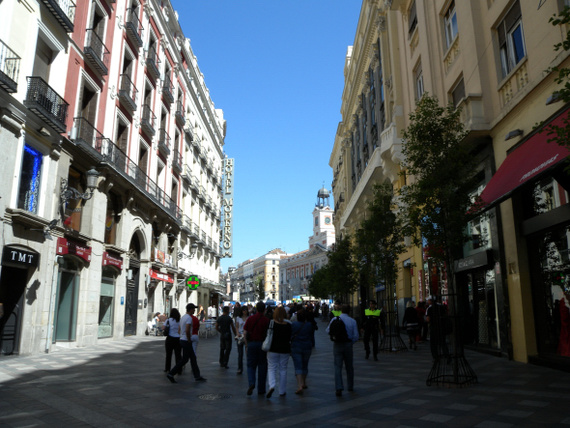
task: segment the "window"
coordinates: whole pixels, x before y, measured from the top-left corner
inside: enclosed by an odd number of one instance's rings
[[[502,77],[506,77],[512,70],[526,55],[521,12],[518,0],[509,11],[503,20],[499,25],[497,29],[501,64]]]
[[[98,338],[107,337],[112,337],[113,329],[113,310],[115,285],[115,281],[114,277],[116,276],[112,268],[104,267],[101,281],[100,296]]]
[[[420,100],[424,93],[424,86],[422,69],[420,64],[416,69],[414,72],[415,85],[416,95],[416,101]]]
[[[36,214],[38,213],[38,204],[40,192],[41,169],[43,157],[41,153],[37,151],[25,143],[22,163],[20,181],[20,186],[18,196],[18,208],[26,210]]]
[[[104,239],[106,244],[114,245],[116,243],[117,225],[120,220],[120,213],[119,202],[120,198],[114,193],[109,193],[107,201],[107,206],[105,226],[105,235]]]
[[[465,98],[465,92],[464,81],[462,78],[459,82],[451,92],[451,96],[452,102],[455,108],[456,108],[463,98]]]
[[[457,19],[455,7],[455,3],[456,2],[452,1],[446,13],[444,19],[445,33],[447,48],[449,48],[454,40],[458,32],[457,23]]]
[[[417,20],[416,5],[415,0],[414,0],[411,7],[408,15],[409,29],[409,36],[413,33],[416,28],[417,24]]]

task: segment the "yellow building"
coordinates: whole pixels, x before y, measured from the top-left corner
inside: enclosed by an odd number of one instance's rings
[[[397,190],[403,183],[398,175],[401,156],[401,136],[409,122],[409,116],[424,93],[436,96],[442,105],[452,103],[462,110],[462,120],[470,132],[465,142],[471,146],[480,163],[480,188],[472,190],[488,204],[485,215],[465,226],[473,239],[464,249],[464,257],[456,261],[457,283],[463,292],[464,340],[466,344],[524,361],[536,361],[568,367],[570,352],[569,334],[559,319],[566,316],[563,300],[570,296],[569,276],[570,216],[568,201],[569,177],[560,170],[568,151],[546,141],[546,135],[533,127],[540,122],[558,121],[568,108],[551,96],[555,91],[554,75],[545,71],[553,65],[568,66],[568,53],[554,51],[553,46],[562,41],[568,28],[553,27],[548,20],[568,2],[527,0],[489,0],[485,1],[415,0],[373,1],[363,1],[354,44],[348,51],[341,110],[342,114],[330,160],[334,172],[335,224],[339,236],[354,231],[364,217],[366,202],[375,183],[389,180]],[[420,301],[445,285],[445,280],[423,256],[421,249],[410,247],[399,262],[400,274],[397,287],[399,307],[410,297]]]

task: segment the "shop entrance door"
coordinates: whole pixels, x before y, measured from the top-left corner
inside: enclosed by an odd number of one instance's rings
[[[25,269],[3,266],[0,281],[0,301],[3,305],[3,315],[0,319],[0,354],[9,355],[18,352],[23,303],[27,281],[28,271]]]
[[[126,295],[125,318],[125,329],[124,336],[136,335],[137,322],[138,302],[139,269],[132,269],[132,279],[127,279]]]
[[[61,270],[59,277],[59,283],[56,301],[56,313],[54,330],[54,337],[55,341],[74,341],[76,337],[77,308],[79,289],[79,279],[77,271],[67,271]]]

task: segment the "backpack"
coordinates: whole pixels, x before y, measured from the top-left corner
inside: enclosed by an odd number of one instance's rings
[[[332,321],[329,328],[329,333],[331,341],[336,342],[349,342],[349,340],[345,324],[340,317],[335,317]]]

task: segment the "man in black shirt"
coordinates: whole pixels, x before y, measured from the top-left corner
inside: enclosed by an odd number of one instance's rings
[[[222,315],[217,318],[216,325],[216,329],[220,334],[220,355],[219,362],[221,367],[228,368],[229,356],[231,351],[232,345],[232,336],[231,332],[233,331],[234,337],[236,334],[236,330],[232,318],[229,314],[229,306],[224,306],[222,311]]]

